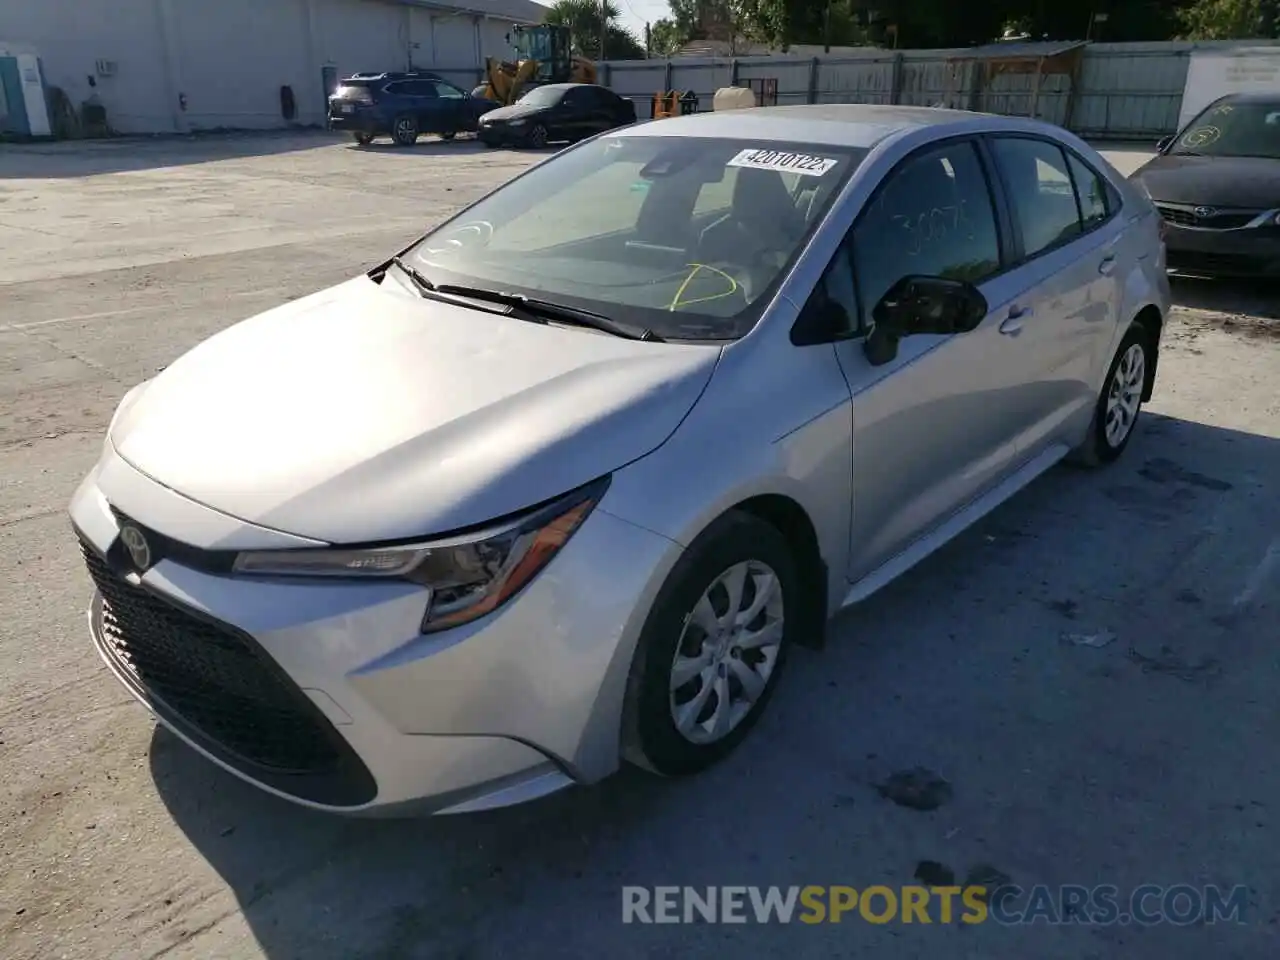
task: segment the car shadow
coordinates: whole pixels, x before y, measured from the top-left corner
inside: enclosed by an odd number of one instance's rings
[[[94,139],[4,144],[0,152],[0,179],[60,179],[192,165],[218,161],[281,154],[314,149],[335,143],[338,134],[318,129],[298,128],[276,131],[217,132],[147,136],[124,136],[98,140]]]
[[[594,787],[574,789],[525,806],[469,816],[399,821],[349,820],[300,809],[256,790],[208,763],[163,730],[156,730],[149,757],[156,788],[177,826],[226,883],[262,954],[271,958],[584,956],[846,956],[850,923],[799,930],[776,924],[621,926],[621,886],[629,884],[905,884],[921,858],[942,862],[959,873],[976,863],[993,864],[1021,883],[1190,882],[1193,863],[1230,883],[1270,868],[1271,833],[1200,829],[1219,786],[1233,784],[1232,803],[1267,794],[1278,775],[1255,766],[1274,747],[1264,715],[1279,676],[1265,604],[1255,613],[1235,595],[1280,522],[1280,440],[1149,413],[1121,463],[1104,470],[1055,469],[883,591],[837,618],[823,652],[796,650],[774,703],[745,749],[695,779],[664,781],[628,769]],[[858,935],[889,960],[936,953],[939,937],[961,937],[942,953],[1027,956],[1037,951],[1034,930],[861,924]],[[876,787],[891,772],[919,764],[942,770],[954,786],[954,799],[933,814],[896,807]],[[1151,956],[1194,957],[1210,949],[1203,937],[1235,934],[1167,925],[1142,931]],[[1124,957],[1126,950],[1068,923],[1062,955]],[[1222,689],[1183,674],[1210,659],[1232,679]]]
[[[1266,319],[1280,320],[1280,280],[1203,279],[1194,277],[1176,275],[1169,277],[1176,305],[1193,309],[1248,316]]]

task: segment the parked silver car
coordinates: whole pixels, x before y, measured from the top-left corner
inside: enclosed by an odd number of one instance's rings
[[[1040,122],[937,110],[845,105],[774,108],[671,118],[602,135],[543,161],[451,219],[371,273],[258,316],[214,336],[122,399],[100,459],[70,509],[97,590],[90,615],[94,644],[113,673],[179,737],[234,774],[296,803],[337,812],[466,811],[516,802],[610,775],[625,758],[668,776],[696,772],[734,749],[762,713],[793,645],[820,645],[826,619],[901,573],[1069,454],[1096,465],[1120,456],[1152,387],[1170,294],[1153,206],[1083,141]]]

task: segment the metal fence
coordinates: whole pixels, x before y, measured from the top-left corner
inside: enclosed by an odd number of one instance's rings
[[[1271,45],[1277,41],[1251,41],[1247,43],[1199,43],[1092,44],[1086,48],[1075,85],[1068,76],[1048,74],[1041,77],[1037,93],[1034,74],[999,74],[979,93],[980,63],[964,50],[893,51],[870,49],[865,54],[810,58],[760,57],[618,61],[601,63],[601,82],[637,103],[637,115],[648,118],[653,95],[661,91],[692,91],[707,110],[716,89],[756,79],[776,79],[778,103],[873,103],[956,107],[1028,116],[1034,101],[1036,115],[1043,120],[1068,126],[1077,134],[1095,139],[1150,139],[1176,132],[1190,55],[1196,50]]]

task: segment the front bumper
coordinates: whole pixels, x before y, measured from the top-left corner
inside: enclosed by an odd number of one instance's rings
[[[1167,267],[1173,271],[1214,277],[1247,278],[1280,278],[1280,227],[1269,227],[1231,230],[1211,230],[1182,227],[1166,222]]]
[[[480,123],[477,132],[477,138],[486,145],[491,146],[517,145],[523,143],[527,138],[529,131],[529,125],[514,126],[507,124],[491,124],[487,125]]]
[[[419,635],[426,595],[415,585],[389,582],[347,583],[251,579],[195,567],[185,551],[279,547],[281,534],[248,525],[185,499],[143,476],[109,450],[72,500],[71,517],[97,588],[89,615],[94,645],[115,676],[175,734],[224,769],[274,794],[311,808],[358,814],[461,812],[530,800],[574,783],[590,783],[617,769],[623,703],[633,648],[652,597],[680,549],[675,544],[597,508],[556,558],[520,595],[483,620],[438,635]],[[118,536],[124,515],[160,541],[159,560],[143,573],[131,572]]]

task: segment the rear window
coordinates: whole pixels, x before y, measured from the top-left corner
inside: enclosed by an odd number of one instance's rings
[[[335,92],[334,96],[339,99],[353,100],[358,99],[367,99],[370,95],[369,84],[362,82],[355,82],[347,81],[340,85]]]

